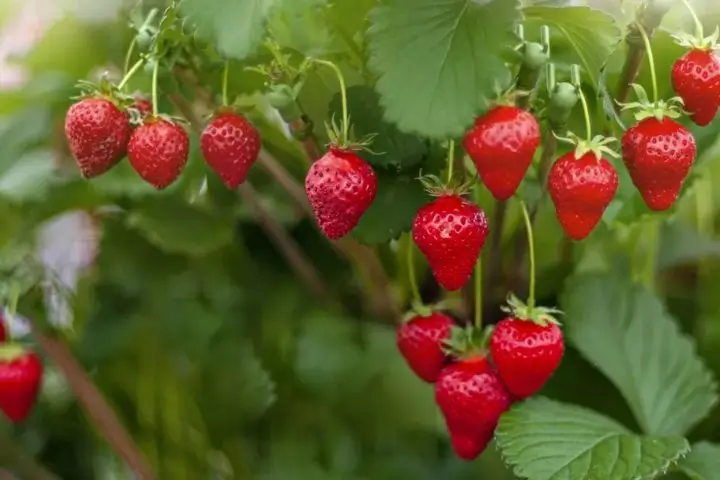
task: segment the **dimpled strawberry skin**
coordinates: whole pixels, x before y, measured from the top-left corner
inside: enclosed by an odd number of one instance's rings
[[[305,182],[306,193],[315,215],[318,225],[327,238],[334,240],[345,236],[357,225],[363,214],[372,203],[377,193],[377,179],[372,167],[354,152],[332,147],[325,155],[313,163],[308,172]]]
[[[567,235],[574,240],[581,240],[587,237],[599,222],[605,210],[616,194],[618,187],[618,175],[613,166],[604,158],[598,160],[594,153],[588,153],[577,159],[573,151],[559,158],[553,165],[548,175],[548,190],[555,206],[557,218]]]
[[[201,136],[201,147],[203,155],[207,163],[219,176],[225,185],[231,189],[237,188],[245,179],[251,167],[257,159],[261,146],[261,139],[259,134],[252,124],[242,116],[231,112],[217,114],[204,130]]]
[[[9,361],[0,361],[0,408],[8,418],[15,423],[21,422],[26,419],[36,402],[41,382],[43,366],[36,354],[30,352]]]
[[[463,432],[449,432],[452,447],[458,457],[464,460],[469,461],[473,460],[483,453],[492,439],[494,434],[494,429],[488,429],[482,432],[471,434],[467,434]]]
[[[527,111],[512,106],[497,106],[475,121],[473,128],[464,137],[464,148],[473,161],[482,181],[497,200],[507,200],[515,193],[532,161],[540,142],[540,130],[537,120]]]
[[[161,119],[149,118],[145,123],[133,131],[128,147],[128,157],[131,164],[140,177],[157,189],[165,188],[176,180],[187,162],[189,147],[189,139],[186,132],[180,125]]]
[[[426,258],[438,283],[445,289],[450,291],[460,289],[468,280],[488,234],[488,223],[485,213],[476,205],[456,195],[445,195],[420,208],[414,220],[412,234],[414,241]]]
[[[70,150],[76,160],[82,176],[89,179],[100,175],[106,172],[119,162],[125,155],[131,129],[128,116],[109,100],[102,98],[86,98],[72,105],[66,115],[64,128]]]
[[[507,318],[497,324],[490,339],[490,349],[493,361],[500,377],[507,388],[516,399],[523,399],[531,396],[541,389],[560,364],[564,353],[564,341],[561,329],[553,323],[543,326],[530,321]]]
[[[662,211],[671,207],[677,199],[681,187],[690,170],[696,155],[696,143],[690,131],[670,118],[666,117],[659,121],[655,118],[647,118],[627,130],[622,137],[622,148],[623,158],[633,183],[639,191],[648,207],[655,211]]]
[[[698,126],[706,126],[713,120],[720,105],[720,58],[711,51],[693,49],[677,60],[673,66],[671,76],[673,87],[677,95],[683,99],[685,109],[691,113],[691,118]]]
[[[434,312],[427,317],[417,316],[402,324],[397,328],[396,340],[398,348],[410,367],[417,376],[429,383],[435,382],[446,361],[446,356],[442,347],[442,341],[450,337],[450,331],[454,323],[450,317],[439,312]]]
[[[435,394],[436,402],[443,414],[449,431],[458,434],[479,438],[488,431],[494,431],[500,416],[510,407],[512,400],[510,394],[492,369],[487,359],[483,357],[478,357],[451,364],[443,369],[435,385]]]

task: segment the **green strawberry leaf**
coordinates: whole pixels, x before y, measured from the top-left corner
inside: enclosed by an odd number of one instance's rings
[[[402,233],[410,230],[415,215],[420,207],[431,200],[418,180],[409,175],[398,175],[377,171],[378,190],[375,200],[363,216],[357,227],[353,230],[352,235],[359,241],[366,244],[382,244],[399,237]]]
[[[153,195],[156,191],[153,187],[142,179],[133,168],[127,159],[123,159],[120,163],[104,174],[98,177],[93,179],[92,185],[99,191],[113,197],[120,197],[125,196],[131,198],[137,198],[148,195]]]
[[[568,7],[532,6],[522,9],[525,16],[525,31],[530,39],[532,34],[539,35],[541,25],[548,25],[551,30],[552,57],[554,62],[577,63],[582,67],[583,74],[590,80],[596,89],[599,84],[600,70],[622,37],[622,32],[611,16],[601,11],[582,6],[576,7]]]
[[[131,212],[127,218],[128,225],[136,229],[151,242],[165,251],[175,253],[183,253],[191,255],[203,255],[226,245],[232,241],[234,224],[232,219],[218,213],[204,210],[189,204],[177,198],[163,196],[150,199]]]
[[[649,437],[636,435],[614,420],[586,408],[538,397],[518,404],[502,416],[496,431],[496,442],[506,462],[512,465],[514,473],[519,477],[534,480],[580,479],[595,480],[653,479],[664,473],[690,450],[686,439],[680,436],[655,436]]]
[[[274,40],[282,47],[290,48],[309,57],[320,57],[329,53],[338,52],[340,44],[336,42],[332,33],[328,28],[324,16],[327,10],[328,0],[294,0],[283,2],[281,8],[275,8],[269,17],[268,28]]]
[[[380,95],[386,119],[397,124],[400,130],[437,138],[461,135],[485,105],[485,100],[490,97],[509,80],[509,73],[502,58],[517,41],[512,34],[513,27],[519,16],[516,0],[486,0],[481,2],[464,0],[392,0],[377,7],[371,12],[368,39],[370,54],[369,67],[380,75],[376,87]]]
[[[720,241],[709,235],[699,232],[695,227],[678,219],[674,221],[663,223],[660,233],[660,248],[657,257],[658,268],[665,268],[692,263],[699,259],[720,258]]]
[[[199,37],[212,43],[221,54],[227,57],[237,59],[243,59],[254,53],[259,45],[264,33],[266,17],[278,0],[215,0],[211,2],[204,0],[184,0],[180,5],[180,10],[196,26],[196,33]]]
[[[711,373],[696,354],[694,342],[679,331],[678,326],[657,297],[642,286],[631,284],[628,279],[609,274],[587,274],[572,279],[563,302],[567,320],[566,329],[569,339],[583,355],[612,381],[625,398],[644,433],[659,435],[681,435],[686,433],[710,411],[717,401],[717,385]]]
[[[720,471],[720,445],[714,444],[707,442],[700,442],[693,445],[690,454],[681,461],[677,466],[692,480],[711,480],[718,477],[717,476]]]
[[[347,89],[348,104],[353,132],[356,139],[373,134],[377,135],[369,147],[375,154],[365,151],[358,152],[364,159],[374,166],[404,168],[418,165],[423,159],[428,150],[428,144],[415,135],[400,132],[395,126],[384,121],[378,95],[373,89],[367,86],[354,86]],[[338,92],[333,98],[329,106],[329,118],[342,118],[341,96]]]

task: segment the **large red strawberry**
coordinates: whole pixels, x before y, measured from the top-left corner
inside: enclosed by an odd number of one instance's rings
[[[511,315],[499,322],[493,331],[490,340],[490,350],[493,362],[503,383],[516,399],[523,399],[531,396],[540,390],[558,367],[564,354],[564,338],[556,320],[549,314],[550,310],[539,308],[530,309],[513,296],[509,299]]]
[[[493,108],[484,116],[477,118],[472,129],[467,132],[464,138],[464,146],[467,153],[473,161],[483,183],[497,200],[507,200],[515,193],[530,165],[540,142],[540,130],[538,122],[528,111],[512,106],[501,105]]]
[[[71,151],[76,160],[82,175],[86,178],[93,178],[106,172],[119,162],[125,155],[131,129],[127,114],[112,101],[104,97],[89,97],[81,100],[72,105],[67,112],[65,120],[65,134]]]
[[[188,159],[189,141],[186,131],[178,124],[160,117],[149,116],[145,119],[144,123],[133,131],[128,146],[128,157],[131,164],[138,174],[147,182],[157,189],[165,188],[174,182],[180,174]]]
[[[683,183],[689,172],[696,155],[696,144],[693,136],[686,128],[665,115],[660,119],[653,117],[645,118],[625,132],[622,139],[623,158],[633,183],[639,191],[648,207],[655,211],[662,211],[671,207],[676,200]]]
[[[569,152],[558,159],[551,168],[548,175],[548,190],[555,207],[557,218],[567,235],[574,240],[581,240],[587,237],[599,222],[605,210],[616,194],[618,187],[618,175],[611,163],[594,152],[587,152],[576,158],[576,152]]]
[[[446,355],[444,351],[443,341],[449,338],[451,329],[454,324],[451,318],[440,312],[433,312],[427,316],[417,315],[400,325],[397,330],[396,339],[398,348],[410,367],[417,376],[429,383],[434,383],[446,362]]]
[[[673,87],[676,93],[683,101],[685,109],[691,113],[691,120],[701,127],[707,125],[713,120],[720,105],[720,60],[712,50],[694,48],[676,61],[673,66],[671,76]]]
[[[358,223],[375,198],[377,191],[377,179],[372,167],[353,151],[332,146],[325,155],[313,163],[308,172],[305,181],[306,194],[313,209],[317,223],[327,238],[335,240],[347,235]]]
[[[421,207],[416,216],[412,228],[412,236],[417,246],[426,258],[437,281],[444,289],[452,291],[460,289],[468,280],[488,234],[488,223],[485,213],[476,205],[455,194],[444,194],[425,206]]]
[[[459,456],[469,460],[480,454],[493,432],[501,415],[511,406],[512,398],[484,356],[472,356],[460,360],[443,369],[435,385],[435,394],[436,402],[441,410],[452,439],[453,446]]]
[[[36,402],[41,382],[43,367],[41,361],[35,353],[16,346],[8,345],[0,348],[0,408],[9,420],[15,423],[21,422],[26,419]]]
[[[230,189],[235,189],[244,181],[250,168],[257,159],[261,146],[261,141],[259,133],[247,119],[232,111],[222,111],[217,113],[210,123],[206,126],[201,136],[201,147],[204,158],[208,164],[219,176],[225,185]]]

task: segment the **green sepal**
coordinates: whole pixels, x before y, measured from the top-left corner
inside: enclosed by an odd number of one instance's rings
[[[666,117],[675,119],[683,115],[690,114],[683,109],[684,103],[680,97],[673,97],[668,100],[660,100],[656,102],[651,102],[648,97],[647,93],[641,85],[633,83],[631,86],[637,98],[636,102],[623,103],[617,102],[621,107],[621,111],[630,111],[637,110],[634,114],[635,121],[641,121],[645,119],[654,117],[659,121]]]
[[[672,37],[676,42],[679,45],[685,48],[697,50],[712,51],[720,48],[717,42],[720,37],[720,27],[716,27],[711,35],[704,37],[699,34],[699,32],[694,35],[683,33],[673,34]]]
[[[461,359],[479,355],[484,356],[487,350],[487,340],[489,337],[483,331],[476,328],[473,325],[469,324],[464,326],[453,326],[450,330],[450,337],[443,341],[442,348],[447,355],[457,359]]]
[[[568,132],[568,137],[557,136],[553,131],[553,134],[557,140],[568,144],[575,145],[574,157],[576,160],[589,153],[593,153],[598,161],[602,158],[603,154],[605,154],[615,158],[619,157],[619,154],[607,146],[611,143],[617,142],[617,139],[613,137],[605,137],[601,135],[597,135],[590,140],[583,139],[572,132]]]
[[[551,324],[560,325],[560,322],[554,317],[564,313],[557,308],[541,307],[533,307],[529,306],[520,300],[511,292],[506,299],[507,305],[502,307],[501,310],[518,320],[525,321],[530,321],[539,325],[544,326]]]
[[[439,177],[431,174],[425,175],[421,175],[416,179],[421,183],[423,187],[430,196],[436,197],[448,195],[452,195],[463,196],[469,193],[473,186],[478,180],[477,174],[459,184],[455,179],[455,177],[448,183],[444,181]]]
[[[10,362],[25,355],[29,351],[24,346],[14,343],[9,343],[0,345],[0,361],[5,362]]]

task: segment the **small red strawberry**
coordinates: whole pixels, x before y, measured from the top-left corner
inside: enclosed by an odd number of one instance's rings
[[[201,136],[201,147],[204,158],[208,164],[219,176],[229,189],[235,189],[244,181],[250,168],[257,159],[261,146],[261,141],[259,133],[247,119],[232,111],[222,111],[217,113],[210,123],[206,126]]]
[[[70,107],[66,115],[64,128],[69,147],[83,176],[89,179],[100,175],[106,172],[119,162],[125,155],[131,129],[129,123],[129,119],[126,113],[108,98],[98,96],[85,98],[77,102]]]
[[[508,303],[510,316],[498,323],[492,333],[490,340],[490,350],[493,362],[503,383],[516,399],[523,399],[531,396],[540,390],[558,367],[564,354],[564,338],[556,320],[550,315],[554,310],[539,308],[530,309],[511,294]]]
[[[548,190],[556,210],[556,214],[559,222],[568,236],[574,240],[582,240],[588,236],[599,222],[605,210],[616,194],[618,187],[618,175],[612,164],[600,156],[599,152],[576,150],[560,157],[552,166],[548,175]]]
[[[427,316],[417,315],[400,325],[397,330],[396,339],[398,348],[410,367],[417,376],[429,383],[434,383],[446,362],[446,355],[443,349],[443,341],[449,338],[451,329],[454,324],[451,318],[440,312],[432,312]]]
[[[677,199],[680,190],[696,156],[696,144],[693,136],[686,128],[667,116],[659,118],[647,117],[625,131],[622,140],[623,158],[632,180],[648,207],[655,211],[662,211],[671,207]]]
[[[313,209],[317,223],[327,238],[335,240],[347,235],[358,223],[375,198],[377,191],[377,179],[372,167],[353,151],[332,146],[325,155],[313,163],[308,172],[305,181],[306,194]]]
[[[25,420],[36,403],[41,383],[43,367],[41,361],[35,353],[13,345],[0,346],[0,408],[11,422],[18,423]]]
[[[147,182],[159,190],[165,188],[174,182],[180,174],[188,159],[189,141],[186,131],[178,124],[160,117],[149,116],[145,119],[144,123],[133,131],[128,146],[128,157],[131,164],[138,174]]]
[[[508,410],[512,402],[511,396],[484,356],[472,356],[461,360],[444,368],[435,385],[435,400],[443,414],[457,454],[467,460],[474,458],[472,454],[479,455],[487,444],[489,435],[493,432],[501,415]]]
[[[147,99],[140,97],[136,97],[133,103],[132,107],[136,109],[141,115],[143,119],[144,118],[152,113],[153,109],[153,105],[151,101]]]
[[[443,194],[433,201],[420,208],[414,220],[412,231],[413,240],[426,258],[437,281],[444,289],[451,291],[460,289],[468,280],[488,234],[488,223],[485,213],[476,205],[455,194]]]
[[[495,107],[483,116],[476,119],[473,128],[467,132],[464,138],[464,148],[474,163],[479,176],[487,188],[497,200],[507,200],[515,193],[530,165],[540,142],[540,129],[537,120],[528,112],[514,106],[499,105]]]

